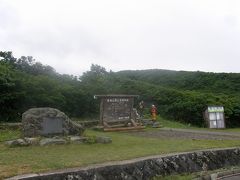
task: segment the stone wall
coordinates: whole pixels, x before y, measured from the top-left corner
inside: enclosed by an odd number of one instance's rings
[[[163,176],[172,174],[176,174],[190,172],[204,171],[218,169],[223,167],[240,165],[240,148],[232,148],[228,149],[220,149],[199,151],[193,152],[174,154],[162,156],[155,156],[135,159],[133,160],[109,163],[100,165],[91,166],[84,168],[80,168],[70,169],[48,173],[38,174],[33,174],[22,176],[18,176],[10,179],[39,180],[48,180],[52,179],[57,180],[63,179],[70,180],[123,180],[146,180],[151,178],[155,176]]]

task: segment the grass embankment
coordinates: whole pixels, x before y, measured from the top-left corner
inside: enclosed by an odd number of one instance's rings
[[[237,140],[223,140],[219,141],[213,140],[184,140],[165,139],[145,138],[133,136],[126,133],[106,133],[90,131],[86,131],[86,135],[99,135],[110,136],[113,140],[113,144],[94,144],[64,145],[41,147],[37,146],[33,147],[25,147],[11,148],[5,147],[2,143],[0,146],[0,179],[6,177],[24,173],[37,172],[41,172],[56,169],[71,167],[83,166],[91,164],[128,159],[144,156],[177,152],[187,151],[199,149],[223,147],[239,146],[240,142]]]
[[[240,146],[240,140],[201,140],[183,139],[179,140],[173,139],[168,139],[150,138],[134,136],[129,133],[113,132],[106,133],[89,130],[86,131],[86,135],[91,136],[101,135],[102,136],[108,136],[112,138],[113,142],[112,144],[78,144],[60,145],[40,147],[40,146],[9,148],[3,145],[3,141],[20,137],[20,131],[0,130],[0,179],[19,174],[37,172],[42,172],[57,169],[76,167],[105,162],[129,159],[144,156],[164,154],[168,153],[188,151],[200,149],[214,148],[227,147]],[[186,126],[179,123],[163,120],[160,120],[165,127],[172,127],[183,128]],[[150,127],[147,131],[151,131]]]

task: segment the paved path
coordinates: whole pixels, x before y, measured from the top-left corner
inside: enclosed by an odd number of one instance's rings
[[[164,128],[161,128],[150,131],[131,132],[127,132],[130,134],[136,136],[147,137],[152,138],[156,138],[167,139],[165,138],[172,139],[186,139],[199,140],[203,139],[212,140],[240,140],[240,133],[230,132],[221,132],[208,130],[188,129],[165,128]]]
[[[161,130],[171,131],[186,132],[193,133],[202,134],[217,135],[221,135],[225,136],[223,135],[230,136],[236,136],[240,137],[240,132],[218,132],[221,130],[217,131],[206,130],[190,129],[186,129],[170,128],[161,128]]]

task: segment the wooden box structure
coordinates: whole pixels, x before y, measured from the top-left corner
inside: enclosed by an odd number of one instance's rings
[[[207,124],[209,128],[225,128],[225,122],[224,111],[224,107],[222,106],[208,106],[204,113],[204,117]]]
[[[104,127],[104,131],[113,131],[130,130],[143,129],[144,127],[140,125],[140,124],[136,122],[136,117],[135,113],[133,109],[134,102],[134,98],[138,98],[138,95],[95,95],[94,98],[96,98],[100,99],[100,125]]]

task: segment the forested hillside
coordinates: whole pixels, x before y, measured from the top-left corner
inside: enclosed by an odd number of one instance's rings
[[[222,73],[204,72],[196,71],[198,72],[180,71],[173,71],[167,70],[154,69],[150,70],[140,70],[132,71],[128,70],[124,71],[121,71],[117,73],[122,77],[133,79],[135,80],[139,80],[163,86],[177,89],[182,90],[192,90],[200,92],[206,92],[218,94],[220,93],[231,94],[238,94],[240,89],[240,73]]]
[[[223,105],[225,108],[226,122],[228,127],[240,126],[240,73],[224,73],[202,72],[176,71],[156,69],[152,69],[150,70],[130,70],[122,71],[115,73],[121,78],[125,78],[154,85],[158,90],[154,98],[160,108],[160,112],[165,116],[173,119],[201,126],[204,124],[202,114],[207,105]]]
[[[14,58],[11,52],[0,52],[0,121],[4,122],[19,121],[23,112],[32,107],[52,107],[57,108],[63,111],[71,117],[87,117],[98,116],[98,112],[99,102],[92,97],[96,94],[135,94],[140,95],[139,101],[143,99],[147,106],[155,102],[161,115],[171,119],[188,123],[200,126],[204,126],[202,114],[207,105],[224,105],[226,114],[227,126],[240,126],[240,74],[191,72],[160,70],[127,71],[115,72],[107,72],[104,67],[97,65],[92,65],[89,71],[87,71],[80,77],[59,74],[51,67],[37,62],[30,56],[18,58]]]

